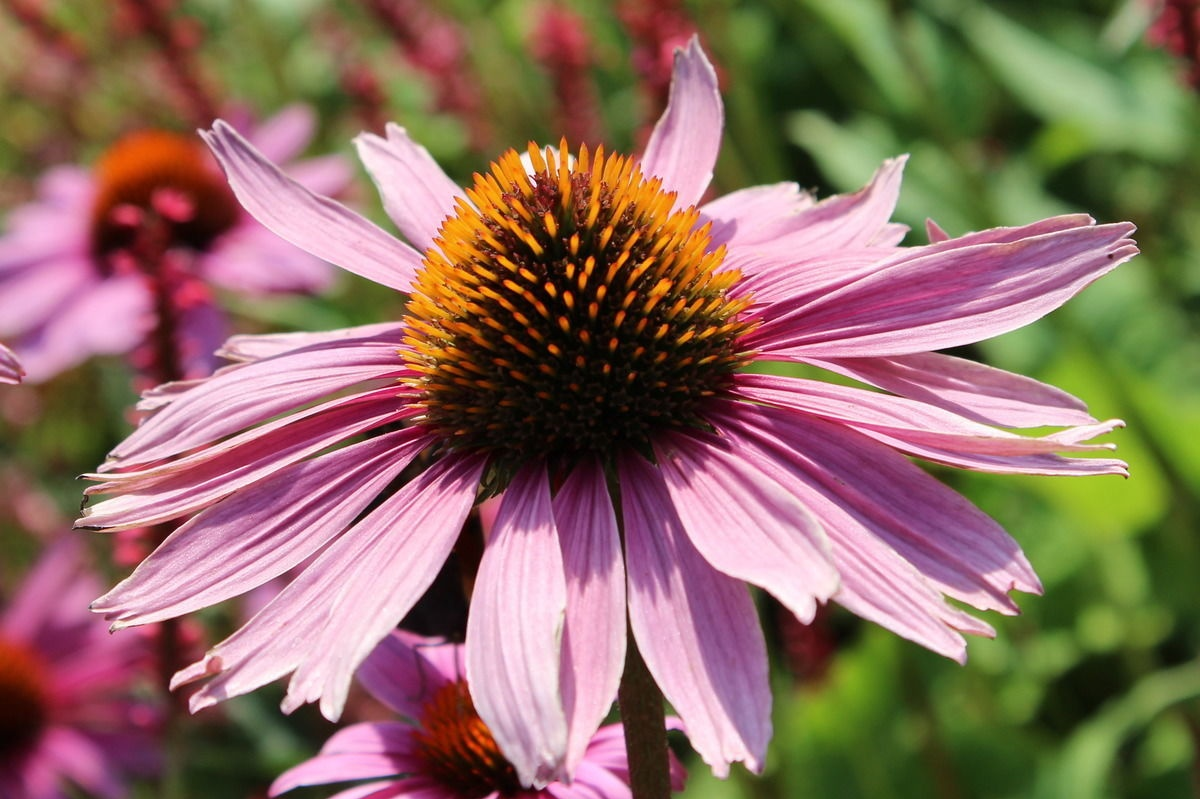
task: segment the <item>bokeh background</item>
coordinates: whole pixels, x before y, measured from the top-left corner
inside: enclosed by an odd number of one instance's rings
[[[762,608],[775,653],[776,731],[764,774],[715,781],[693,757],[688,797],[1146,798],[1200,796],[1200,130],[1200,102],[1190,65],[1170,45],[1197,41],[1196,3],[1157,4],[1148,0],[787,0],[589,3],[533,1],[112,0],[104,3],[6,0],[0,4],[0,218],[31,196],[37,175],[55,163],[91,163],[120,133],[151,125],[187,132],[239,107],[261,117],[299,101],[318,111],[320,133],[308,153],[352,155],[352,135],[398,120],[461,182],[508,147],[568,138],[636,151],[663,104],[672,48],[696,30],[720,72],[727,116],[716,191],[789,179],[822,195],[860,187],[884,158],[911,152],[896,218],[912,226],[909,243],[924,243],[926,218],[954,234],[1074,211],[1136,223],[1142,255],[1039,323],[960,353],[1059,385],[1088,401],[1095,416],[1129,423],[1112,436],[1133,477],[1033,478],[938,472],[1014,533],[1045,582],[1045,597],[1020,597],[1021,617],[992,617],[996,640],[972,640],[964,668],[833,608],[803,629],[765,602]],[[95,467],[128,430],[133,374],[122,360],[95,359],[41,386],[0,387],[0,586],[11,588],[48,539],[68,528],[82,488],[75,476]],[[138,786],[136,797],[257,797],[281,770],[313,754],[333,728],[308,708],[284,718],[274,687],[180,722],[170,737],[167,776]],[[241,331],[325,329],[395,317],[400,298],[348,274],[322,297],[263,300],[222,297]],[[212,643],[235,626],[240,612],[231,607],[197,616],[193,634]],[[374,193],[361,171],[346,201],[388,226]],[[96,560],[113,580],[112,540],[91,536]]]

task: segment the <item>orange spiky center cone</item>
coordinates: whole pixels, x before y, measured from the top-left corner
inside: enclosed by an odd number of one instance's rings
[[[493,463],[518,465],[535,456],[608,455],[626,446],[648,451],[654,433],[665,428],[704,427],[703,402],[727,389],[733,372],[748,360],[735,343],[751,326],[738,318],[750,300],[727,296],[741,274],[721,267],[725,249],[711,246],[708,225],[700,225],[696,208],[675,209],[675,194],[663,190],[660,179],[645,177],[632,159],[583,148],[571,159],[564,141],[559,151],[528,146],[528,166],[516,151],[508,151],[475,181],[441,229],[416,280],[407,313],[409,366],[421,376],[408,381],[421,392],[426,423],[441,431],[450,446],[493,452]]]
[[[465,681],[449,682],[437,690],[423,708],[421,727],[413,734],[418,743],[418,755],[424,763],[428,774],[454,793],[460,799],[477,799],[497,791],[503,796],[516,795],[522,791],[514,768],[501,753],[491,733],[476,712]]]
[[[50,713],[49,689],[46,683],[45,666],[35,652],[21,643],[0,638],[0,762],[9,755],[21,752],[36,742],[48,722]]]
[[[165,131],[149,130],[129,134],[120,139],[100,158],[94,169],[97,187],[92,206],[91,245],[93,255],[101,259],[113,252],[131,247],[148,221],[164,227],[168,245],[202,251],[237,222],[241,209],[212,157],[197,139]]]

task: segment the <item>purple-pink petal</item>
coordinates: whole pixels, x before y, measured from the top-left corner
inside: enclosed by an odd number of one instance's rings
[[[402,777],[407,772],[419,771],[422,763],[412,755],[415,746],[410,725],[398,722],[377,722],[352,725],[338,731],[324,745],[319,755],[281,774],[271,785],[269,794],[274,796],[297,787],[389,777]]]
[[[385,139],[369,133],[360,135],[355,141],[359,156],[380,193],[386,211],[408,241],[421,252],[431,247],[443,221],[454,212],[456,199],[464,194],[463,190],[447,176],[425,148],[414,142],[402,127],[389,122]]]
[[[893,358],[809,359],[812,363],[902,396],[944,409],[981,423],[1018,428],[1085,425],[1095,422],[1083,401],[1058,388],[1027,377],[976,362],[939,353],[917,353]]]
[[[396,353],[397,344],[386,334],[378,337],[347,341],[330,341],[264,359],[201,384],[181,396],[144,423],[110,453],[111,461],[150,462],[182,453],[217,440],[275,416],[306,405],[365,380],[395,378],[405,371],[404,363]]]
[[[1096,279],[1134,256],[1138,250],[1130,238],[1134,226],[1121,223],[1072,227],[1044,232],[1035,224],[1027,237],[999,242],[960,240],[906,250],[852,283],[816,298],[804,298],[798,303],[781,302],[769,308],[760,327],[748,335],[743,344],[769,358],[837,358],[905,355],[969,344],[1021,327],[1051,312]]]
[[[1051,467],[1049,458],[1060,452],[1091,452],[1112,449],[1111,445],[1082,443],[1087,439],[1107,432],[1122,423],[1115,421],[1085,425],[1070,432],[1038,437],[1022,436],[987,426],[929,404],[904,398],[813,380],[764,375],[747,374],[738,376],[736,392],[747,399],[830,419],[904,451],[924,457],[933,453],[950,453],[964,462],[978,462],[982,468],[1007,465],[1009,471],[1019,471],[1027,464],[1034,474]],[[1112,461],[1058,458],[1062,469],[1108,473]]]
[[[692,436],[676,435],[660,439],[654,447],[658,465],[679,517],[693,545],[709,563],[723,573],[767,590],[804,623],[812,621],[819,603],[824,603],[838,589],[839,579],[829,555],[828,543],[820,524],[805,506],[747,459],[729,451],[727,442],[699,434]]]
[[[0,382],[7,383],[19,383],[24,374],[24,370],[13,352],[0,343]]]
[[[264,157],[229,125],[218,119],[211,130],[201,133],[217,157],[243,207],[263,225],[301,249],[370,280],[406,292],[420,265],[419,253],[338,202],[312,192],[288,176]]]
[[[573,774],[613,702],[624,666],[627,631],[625,592],[626,581],[618,527],[602,464],[589,458],[575,467],[555,496],[553,506],[562,549],[566,581],[566,616],[564,625],[561,681],[563,702],[568,722],[568,743],[565,772]]]
[[[567,746],[567,721],[559,689],[563,626],[567,599],[562,555],[545,464],[535,464],[519,470],[503,496],[496,522],[484,551],[475,582],[466,632],[467,677],[475,707],[524,785],[540,788],[562,776]]]
[[[397,713],[414,721],[419,719],[424,705],[433,694],[449,682],[466,678],[463,647],[445,642],[433,642],[429,639],[403,630],[395,630],[381,641],[358,669],[355,677],[373,696]]]
[[[848,528],[849,520],[914,565],[937,590],[981,609],[1015,612],[1016,607],[1007,594],[1012,590],[1039,593],[1041,585],[1017,543],[992,519],[903,456],[860,435],[827,422],[774,409],[731,403],[716,411],[723,428],[754,438],[759,449],[776,468],[776,479],[784,479],[825,521],[833,510],[838,518],[828,529],[831,535]]]
[[[483,467],[483,459],[467,456],[446,456],[398,491],[335,541],[249,623],[210,651],[203,660],[175,674],[172,686],[211,677],[190,700],[193,711],[256,688],[295,670],[284,704],[285,712],[319,698],[322,713],[333,721],[340,715],[354,670],[399,621],[429,586],[447,557],[470,508]]]
[[[265,583],[303,562],[340,532],[431,442],[418,428],[405,428],[284,468],[198,514],[176,530],[121,583],[91,605],[93,611],[105,614],[115,628],[164,620],[212,605]],[[213,564],[206,571],[194,568],[199,561]]]
[[[684,723],[693,746],[718,777],[727,776],[731,762],[742,761],[753,771],[760,771],[771,731],[769,686],[765,645],[754,604],[744,584],[715,570],[692,545],[675,512],[674,503],[656,467],[634,453],[618,458],[629,587],[629,614],[632,631],[649,670]]]
[[[92,476],[108,480],[85,491],[89,496],[97,491],[115,495],[83,510],[77,528],[114,530],[159,523],[205,508],[226,496],[270,477],[278,470],[351,437],[405,417],[403,406],[396,408],[389,391],[382,397],[378,394],[348,397],[293,415],[252,430],[180,460],[170,462],[143,471]]]
[[[723,107],[715,71],[701,48],[697,37],[693,36],[685,49],[675,50],[674,68],[667,107],[653,129],[642,158],[642,170],[646,175],[661,177],[664,190],[677,192],[676,207],[685,207],[699,203],[710,182],[720,146],[723,121]]]

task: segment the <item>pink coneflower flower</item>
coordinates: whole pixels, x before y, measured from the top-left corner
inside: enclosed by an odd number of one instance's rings
[[[37,199],[8,215],[8,232],[0,240],[0,334],[20,357],[31,382],[41,382],[95,354],[121,354],[145,344],[155,329],[170,328],[172,336],[183,343],[183,376],[203,376],[215,365],[211,354],[228,333],[212,300],[209,284],[251,293],[314,291],[324,288],[333,274],[327,265],[270,234],[241,209],[209,153],[195,137],[161,131],[141,131],[120,139],[91,170],[59,166],[42,177]],[[312,112],[297,105],[254,129],[250,138],[277,160],[292,160],[308,142],[313,128]],[[288,171],[315,191],[340,191],[351,175],[343,159],[327,158],[293,164]],[[165,298],[178,318],[165,321]]]
[[[523,791],[515,770],[500,751],[492,735],[474,709],[465,679],[464,647],[398,631],[383,640],[358,671],[358,679],[371,694],[401,716],[403,721],[355,724],[338,732],[326,743],[319,755],[282,774],[269,789],[272,798],[301,786],[367,781],[335,795],[332,799],[382,799],[417,796],[427,799],[497,799],[516,795],[529,799],[626,799],[630,796],[623,730],[619,724],[601,727],[587,744],[571,783],[552,782],[538,791]],[[686,777],[683,767],[672,755],[670,761],[672,789],[681,791]]]
[[[86,604],[100,582],[83,567],[81,541],[65,538],[50,547],[0,613],[0,795],[8,799],[64,799],[75,794],[67,789],[69,783],[92,795],[116,799],[127,796],[125,775],[152,772],[158,758],[153,733],[157,711],[131,694],[145,655],[142,637],[112,637],[86,612]]]
[[[14,353],[4,345],[0,344],[0,383],[19,383],[24,375],[24,371]]]
[[[1038,319],[1136,252],[1129,224],[1099,225],[1081,214],[949,238],[933,226],[930,246],[899,248],[904,229],[890,222],[904,160],[887,161],[863,191],[818,202],[789,183],[749,188],[695,207],[708,186],[720,141],[722,109],[713,70],[695,40],[677,55],[671,99],[640,160],[582,148],[505,153],[463,191],[398,127],[357,139],[358,149],[406,243],[290,180],[224,123],[206,135],[247,210],[286,239],[355,273],[412,296],[401,319],[351,330],[232,339],[226,351],[235,364],[191,389],[167,387],[145,399],[146,422],[113,452],[88,493],[116,495],[87,509],[78,525],[105,531],[194,515],[125,581],[93,605],[121,627],[174,617],[244,592],[317,555],[264,610],[175,681],[209,679],[191,699],[197,709],[292,673],[284,709],[319,700],[326,716],[337,717],[354,670],[430,585],[478,499],[504,492],[475,580],[466,633],[466,673],[475,706],[524,785],[542,785],[571,772],[610,705],[623,669],[627,622],[647,665],[704,760],[722,775],[735,760],[759,769],[770,734],[767,657],[748,584],[767,590],[804,622],[828,599],[950,658],[965,658],[964,632],[991,634],[989,627],[944,599],[1015,614],[1009,591],[1041,589],[1019,546],[998,524],[910,461],[908,455],[968,470],[1062,475],[1126,474],[1118,459],[1068,457],[1105,448],[1084,442],[1121,424],[1093,420],[1082,402],[1050,385],[931,350],[970,344]],[[802,363],[857,379],[863,386],[745,371],[759,361]],[[1066,427],[1030,437],[1003,428]],[[391,486],[414,463],[421,468],[397,490]]]

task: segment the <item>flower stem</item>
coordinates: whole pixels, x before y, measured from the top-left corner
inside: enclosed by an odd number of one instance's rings
[[[618,701],[624,730],[632,795],[633,799],[670,799],[670,774],[662,693],[646,667],[631,631],[627,635],[627,648],[625,666],[618,693]]]

